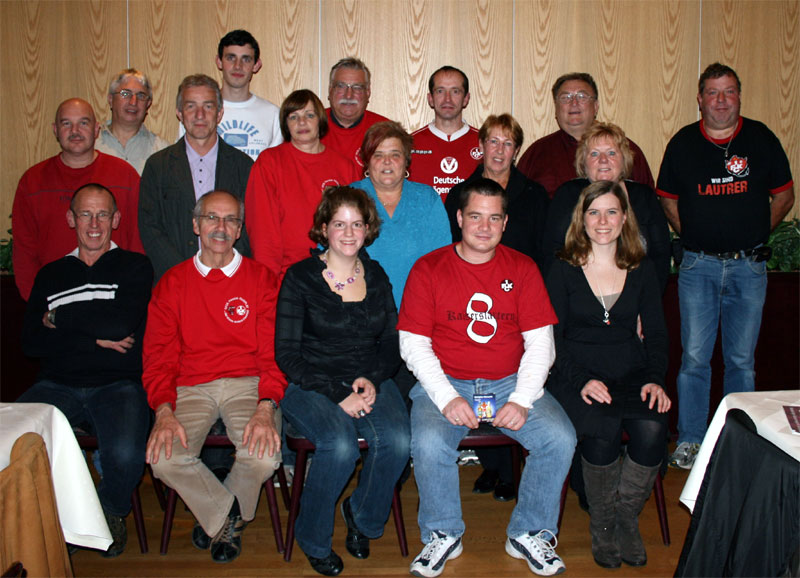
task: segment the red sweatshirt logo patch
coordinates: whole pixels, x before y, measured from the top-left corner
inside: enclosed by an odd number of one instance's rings
[[[246,320],[249,315],[250,310],[248,302],[240,297],[235,297],[228,300],[224,308],[224,313],[227,320],[233,323],[241,323]]]

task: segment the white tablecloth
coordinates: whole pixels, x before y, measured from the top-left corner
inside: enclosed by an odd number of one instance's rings
[[[800,390],[783,391],[751,392],[729,394],[723,398],[710,424],[691,471],[680,497],[680,501],[693,511],[699,490],[703,480],[708,463],[726,419],[727,412],[731,409],[743,409],[755,424],[758,434],[800,462],[800,436],[792,433],[783,409],[783,405],[800,405]]]
[[[68,421],[61,411],[49,404],[29,403],[0,403],[0,470],[8,466],[12,447],[17,439],[26,432],[35,432],[42,436],[46,446],[51,467],[56,500],[60,522],[66,541],[73,544],[105,551],[113,541],[97,496],[96,490],[84,458]]]

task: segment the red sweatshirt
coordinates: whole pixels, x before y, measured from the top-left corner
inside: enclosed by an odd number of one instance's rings
[[[100,183],[114,194],[121,217],[119,228],[112,232],[112,240],[122,249],[144,253],[138,230],[139,175],[131,165],[118,158],[99,152],[97,158],[88,166],[78,169],[71,168],[64,164],[59,154],[33,166],[25,172],[19,182],[12,209],[13,253],[13,263],[16,283],[23,298],[28,300],[36,274],[43,265],[68,255],[76,246],[76,234],[67,224],[66,216],[73,193],[81,186],[90,183]]]
[[[259,376],[258,399],[268,397],[278,402],[284,396],[285,380],[274,360],[274,331],[278,286],[276,276],[259,263],[237,254],[233,261],[223,269],[206,269],[196,256],[181,263],[167,271],[156,286],[149,306],[143,353],[143,384],[153,409],[166,402],[171,404],[174,411],[178,386],[193,386],[226,377]]]
[[[357,180],[357,172],[352,164],[328,147],[320,155],[302,152],[289,142],[264,150],[259,156],[251,171],[246,192],[246,226],[254,259],[264,264],[281,278],[289,266],[309,256],[309,249],[317,245],[307,237],[313,223],[313,215],[322,197],[322,191],[330,185],[347,185]]]

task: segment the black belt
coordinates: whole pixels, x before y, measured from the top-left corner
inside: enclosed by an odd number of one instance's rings
[[[759,261],[764,260],[768,260],[771,254],[771,249],[765,246],[761,246],[754,248],[735,251],[721,252],[717,252],[707,251],[688,246],[683,249],[693,252],[699,253],[722,260],[732,260],[742,259],[754,256],[760,257]]]

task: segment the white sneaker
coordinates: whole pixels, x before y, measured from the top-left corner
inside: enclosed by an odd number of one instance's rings
[[[432,539],[423,549],[410,565],[410,573],[415,576],[430,578],[438,576],[443,572],[446,562],[459,556],[463,551],[461,537],[455,538],[437,531],[431,534]]]
[[[551,576],[565,572],[565,565],[555,551],[555,545],[551,545],[550,539],[554,540],[557,546],[557,540],[554,534],[548,530],[542,530],[537,533],[530,532],[514,538],[508,538],[505,545],[506,552],[513,558],[526,560],[529,568],[533,573],[543,576]]]
[[[690,470],[692,468],[701,444],[688,442],[681,442],[673,453],[669,459],[669,466]]]

